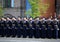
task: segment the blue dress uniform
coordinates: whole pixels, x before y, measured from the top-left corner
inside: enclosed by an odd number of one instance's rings
[[[39,20],[36,20],[36,25],[35,32],[35,36],[36,38],[40,38],[41,36],[41,31],[40,24],[41,24]]]
[[[17,22],[18,22],[17,34],[17,37],[21,37],[23,33],[23,24],[22,20],[18,20]]]
[[[12,20],[12,37],[13,37],[17,36],[17,25],[18,25],[16,20]]]
[[[2,36],[2,21],[0,19],[0,36]]]
[[[51,26],[52,21],[53,20],[49,19],[46,21],[46,25],[47,31],[46,30],[47,34],[46,37],[48,38],[52,38],[52,24]]]
[[[59,19],[58,27],[59,29],[58,34],[58,38],[60,38],[60,21]]]
[[[23,22],[23,38],[26,38],[27,36],[27,21],[25,19]]]
[[[57,30],[55,26],[56,25],[58,25],[58,22],[55,20],[52,21],[53,26],[52,24],[53,30],[52,37],[55,38],[56,38],[56,35],[57,31],[56,33]]]
[[[39,34],[40,36],[38,37],[42,38],[42,31],[41,31],[43,23],[42,24],[40,20],[38,23],[39,27]]]
[[[54,38],[56,38],[57,40],[58,36],[58,32],[59,30],[58,25],[54,25],[54,29],[55,27],[54,32]]]
[[[12,21],[11,20],[7,20],[6,23],[7,27],[6,28],[6,37],[10,37],[12,34]]]
[[[4,27],[3,29],[4,23],[3,25],[3,20],[1,20],[1,37],[4,37],[3,32],[4,34]]]
[[[27,36],[29,36],[29,29],[30,31],[29,25],[29,21],[26,21],[26,26]]]
[[[37,38],[36,35],[36,24],[35,20],[32,21],[32,25],[33,35],[36,39]]]
[[[41,38],[46,38],[46,30],[47,32],[46,24],[46,20],[42,20],[41,23],[41,28],[40,26],[41,30]]]
[[[27,32],[29,32],[28,36],[29,38],[33,38],[34,34],[34,30],[33,25],[34,20],[30,20],[29,23],[29,31]]]
[[[4,20],[2,20],[2,25],[1,23],[2,31],[2,37],[3,37],[7,34],[5,33],[6,27],[6,21]]]
[[[52,26],[50,25],[48,25],[47,30],[47,38],[52,38]]]
[[[46,38],[46,30],[47,30],[45,26],[46,25],[42,25],[41,32],[41,38]]]

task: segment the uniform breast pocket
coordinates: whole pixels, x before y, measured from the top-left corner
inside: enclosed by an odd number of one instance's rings
[[[15,24],[11,24],[14,26],[15,26]]]
[[[23,26],[26,27],[26,25]]]
[[[32,24],[29,25],[32,27]]]
[[[9,24],[6,25],[9,26]]]
[[[35,25],[38,27],[39,27],[39,25]]]
[[[4,24],[1,24],[1,26],[4,26]]]
[[[21,26],[19,23],[18,26]]]

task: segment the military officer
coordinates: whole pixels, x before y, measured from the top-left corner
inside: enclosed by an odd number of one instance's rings
[[[46,38],[46,30],[47,30],[45,25],[42,25],[41,32],[41,38]]]
[[[46,37],[48,38],[52,38],[52,27],[51,22],[52,24],[51,19],[50,17],[46,22],[47,24],[46,23],[47,27],[46,26],[47,30],[47,34]]]
[[[29,20],[29,33],[28,37],[31,38],[35,37],[34,36],[34,32],[33,23],[34,21],[32,17],[30,17]]]
[[[21,18],[19,16],[17,20],[18,25],[17,32],[17,37],[21,37],[23,33],[23,22]]]
[[[58,25],[54,25],[54,29],[55,27],[54,32],[54,38],[57,39],[58,37],[58,32],[59,30]]]
[[[12,19],[12,37],[18,36],[17,35],[17,24],[18,26],[16,18],[14,16]]]
[[[6,26],[7,24],[6,31],[6,36],[9,37],[13,34],[11,34],[12,30],[12,20],[8,17],[7,16]]]
[[[46,21],[44,17],[41,21],[41,38],[46,38],[46,29],[47,31],[46,25]]]
[[[40,38],[41,37],[40,33],[41,35],[40,30],[41,30],[40,25],[40,20],[38,16],[35,21],[36,26],[35,31],[35,38]]]
[[[0,17],[0,36],[2,36],[2,28],[1,23],[2,25],[1,19]]]
[[[53,19],[52,25],[53,23],[53,36],[51,37],[56,38],[56,35],[55,37],[57,29],[55,28],[59,27],[55,25],[58,25],[58,21],[57,18]]]
[[[3,16],[1,23],[3,24],[1,24],[2,30],[2,36],[3,38],[6,34],[6,30],[5,32],[6,28],[6,20]]]
[[[23,22],[23,38],[26,38],[27,36],[27,23],[28,21],[26,17],[24,17]]]
[[[58,34],[58,38],[60,38],[60,18],[59,20],[58,27],[59,29]]]

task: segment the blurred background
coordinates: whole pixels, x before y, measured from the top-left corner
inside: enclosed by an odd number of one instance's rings
[[[7,16],[11,17],[15,16],[14,17],[22,16],[20,17],[25,17],[26,15],[27,18],[31,17],[35,18],[36,17],[46,17],[44,18],[52,17],[52,18],[60,16],[60,0],[0,0],[0,17],[4,16],[7,17]],[[49,42],[47,41],[52,42],[59,42],[60,40],[56,39],[57,40],[53,39],[37,39],[31,38],[33,39],[25,38],[27,39],[21,38],[7,38],[3,37],[5,38],[0,38],[0,42],[9,42],[7,41],[12,42],[12,41],[17,42]]]
[[[5,16],[9,15],[7,16],[11,15],[17,17],[19,16],[24,17],[24,16],[29,17],[33,17],[34,18],[38,16],[40,17],[44,17],[47,18],[53,16],[51,17],[55,17],[59,15],[60,13],[60,1],[58,0],[0,0],[0,16]]]

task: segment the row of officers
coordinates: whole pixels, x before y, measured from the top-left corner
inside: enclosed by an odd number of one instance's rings
[[[0,21],[0,36],[2,37],[6,36],[7,37],[17,37],[15,36],[20,37],[27,38],[25,37],[34,38],[32,37],[37,38],[57,38],[55,39],[60,38],[60,20],[59,20],[56,18],[52,20],[50,19],[52,18],[50,18],[46,20],[45,18],[41,19],[38,18],[38,17],[34,19],[30,18],[29,19],[25,18],[21,19],[23,18],[18,17],[17,19],[13,17],[14,18],[10,18],[6,17],[8,18],[1,18]]]

